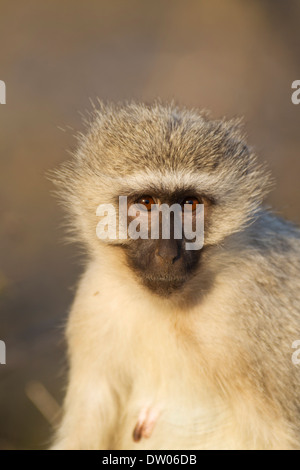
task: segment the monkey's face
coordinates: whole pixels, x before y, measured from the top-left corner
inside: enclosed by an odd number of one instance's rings
[[[182,193],[156,195],[133,196],[128,199],[128,208],[135,206],[139,217],[139,238],[129,241],[124,247],[126,253],[128,264],[145,286],[152,291],[161,296],[167,296],[181,289],[188,282],[197,269],[201,256],[203,245],[197,239],[197,235],[204,238],[204,228],[205,218],[208,218],[209,208],[212,202],[202,196]],[[129,209],[128,223],[135,222],[135,217],[130,215]],[[141,224],[145,221],[146,228],[142,234]],[[162,212],[161,208],[166,208],[166,212]]]
[[[255,155],[246,145],[243,134],[236,121],[211,120],[204,114],[194,111],[181,110],[172,105],[166,106],[157,103],[151,106],[132,104],[122,106],[102,106],[95,111],[88,135],[80,137],[80,145],[72,160],[63,165],[55,175],[55,180],[68,211],[75,239],[83,243],[92,255],[101,258],[105,257],[104,245],[114,245],[125,251],[127,263],[144,285],[161,295],[166,296],[183,288],[195,276],[189,287],[196,286],[196,276],[202,287],[208,278],[208,261],[215,248],[219,249],[227,238],[244,230],[247,225],[252,223],[259,212],[264,195],[268,192],[270,185],[269,177],[257,163]],[[123,238],[113,237],[107,240],[96,235],[100,216],[105,217],[104,212],[98,214],[99,205],[112,206],[111,217],[113,229],[118,221],[119,196],[126,196],[131,204],[137,203],[144,206],[140,221],[150,220],[147,206],[169,204],[181,204],[188,200],[190,205],[204,204],[204,248],[187,249],[191,239],[184,233],[178,238],[171,234],[166,238],[161,233],[156,237],[147,236]],[[113,265],[109,254],[108,258],[111,268],[119,269],[124,260],[122,255]],[[188,296],[191,289],[186,289]],[[127,223],[122,225],[127,229]]]

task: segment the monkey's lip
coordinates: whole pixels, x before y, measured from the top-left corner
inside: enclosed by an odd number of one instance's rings
[[[167,296],[180,289],[184,285],[187,280],[187,276],[181,277],[176,277],[166,276],[164,277],[148,276],[143,277],[143,282],[146,287],[158,294],[163,296]]]
[[[178,283],[185,282],[186,278],[187,277],[154,277],[148,276],[150,277],[145,277],[149,282],[168,283]]]

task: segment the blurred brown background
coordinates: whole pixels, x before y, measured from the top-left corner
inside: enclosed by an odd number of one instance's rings
[[[215,117],[245,115],[249,140],[270,166],[277,181],[277,187],[269,200],[280,213],[300,223],[300,189],[299,184],[300,158],[300,107],[291,103],[291,83],[300,77],[300,2],[296,0],[229,0],[225,1],[175,0],[170,1],[112,0],[17,1],[0,0],[0,79],[7,83],[7,104],[0,106],[0,339],[6,341],[8,365],[0,367],[0,449],[42,448],[47,446],[51,433],[51,423],[57,410],[56,402],[61,406],[64,381],[64,348],[62,329],[73,293],[72,288],[80,271],[76,248],[62,244],[61,211],[50,194],[51,186],[44,177],[45,171],[54,167],[68,156],[66,150],[74,146],[73,129],[81,129],[79,112],[89,107],[89,98],[119,100],[135,98],[148,101],[156,97],[176,100],[179,104],[210,109]]]

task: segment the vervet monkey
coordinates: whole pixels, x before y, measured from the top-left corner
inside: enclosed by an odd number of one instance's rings
[[[211,120],[207,114],[158,103],[148,106],[142,104],[100,105],[93,112],[86,135],[80,137],[79,147],[72,160],[66,163],[55,173],[54,180],[65,203],[74,235],[87,248],[87,266],[79,284],[67,327],[70,369],[63,418],[53,449],[300,449],[300,369],[292,363],[293,343],[300,338],[300,230],[272,213],[261,205],[273,182],[248,145],[237,120]],[[99,239],[96,234],[99,218],[96,214],[99,204],[112,204],[118,213],[119,196],[127,196],[129,203],[137,203],[147,215],[153,205],[172,204],[191,205],[193,212],[199,204],[204,207],[204,245],[202,249],[186,251],[186,238],[154,239]]]

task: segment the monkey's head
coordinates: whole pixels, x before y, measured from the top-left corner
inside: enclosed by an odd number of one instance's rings
[[[225,239],[238,232],[242,232],[255,218],[260,209],[263,198],[269,188],[269,177],[256,162],[256,158],[246,144],[238,120],[212,120],[204,113],[178,108],[174,105],[163,105],[158,103],[148,106],[143,104],[105,105],[101,104],[93,111],[87,134],[79,138],[79,147],[72,160],[62,165],[54,178],[65,201],[76,238],[84,242],[93,257],[108,250],[125,259],[127,267],[133,272],[144,286],[162,296],[168,296],[183,289],[195,275],[205,269],[204,263],[205,255],[212,247],[221,246]],[[190,219],[191,227],[195,230],[199,208],[204,208],[204,243],[196,249],[190,249],[192,240],[186,236],[184,211]],[[182,208],[182,213],[177,218],[171,213],[169,219],[171,231],[169,236],[163,236],[160,208],[163,204]],[[116,236],[99,239],[96,233],[99,222],[105,216],[107,225],[111,224],[112,232],[116,229]],[[130,223],[135,224],[138,217],[141,237],[129,237],[128,232]],[[156,237],[151,237],[152,212],[159,211]],[[179,230],[182,236],[175,236],[173,230],[179,219],[184,222]],[[125,215],[120,213],[119,197],[126,205]],[[133,215],[129,208],[136,205],[140,210]],[[104,210],[110,207],[115,208],[111,213]]]

